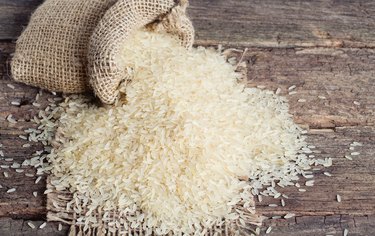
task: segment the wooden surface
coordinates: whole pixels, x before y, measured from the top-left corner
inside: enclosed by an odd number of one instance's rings
[[[234,47],[238,49],[229,52],[229,57],[241,58],[246,64],[248,86],[264,86],[268,89],[275,90],[281,87],[281,94],[288,98],[290,105],[290,111],[296,122],[309,129],[308,141],[321,152],[315,154],[317,158],[332,157],[334,161],[333,167],[319,171],[315,177],[315,187],[306,187],[307,193],[298,192],[293,186],[282,191],[289,196],[284,207],[268,207],[268,204],[280,204],[278,199],[265,199],[257,204],[259,211],[269,217],[283,215],[289,212],[295,213],[297,217],[290,219],[268,220],[264,229],[270,225],[274,228],[269,235],[342,235],[344,228],[349,229],[349,235],[375,235],[375,117],[375,2],[342,0],[338,1],[320,0],[315,1],[239,0],[191,0],[190,14],[197,30],[197,43],[204,45],[226,44],[227,48]],[[38,110],[31,105],[38,90],[21,84],[14,83],[9,76],[7,63],[15,45],[9,40],[14,40],[26,22],[30,13],[41,0],[0,0],[0,39],[8,39],[0,42],[0,142],[7,158],[11,157],[20,162],[42,147],[38,143],[30,148],[22,148],[23,140],[18,137],[24,130],[33,125],[28,121]],[[0,191],[0,218],[0,235],[67,235],[67,226],[59,233],[56,223],[48,223],[46,228],[42,230],[31,229],[27,224],[30,220],[38,227],[45,218],[45,198],[42,194],[45,188],[45,175],[38,184],[34,184],[36,177],[25,177],[23,173],[17,173],[13,170],[8,170],[10,177],[5,179],[0,168],[0,183],[3,187]],[[364,146],[356,148],[361,154],[351,162],[343,157],[351,152],[348,146],[354,141],[361,142]],[[14,125],[10,124],[3,119],[11,113],[17,119],[25,119]],[[295,84],[297,94],[287,95],[287,88]],[[19,108],[9,104],[14,100],[20,100],[22,104]],[[16,186],[17,192],[8,194],[6,190]],[[341,203],[336,202],[336,194],[340,194],[343,198]],[[45,93],[41,100],[45,103],[50,94]],[[323,176],[324,171],[330,172],[332,177]],[[32,194],[35,190],[40,194],[35,198]],[[8,83],[15,85],[15,90],[8,87]],[[243,54],[244,46],[251,47]],[[25,172],[32,173],[36,170],[26,169]],[[303,98],[307,102],[297,102]],[[0,160],[0,164],[4,164],[5,160]]]
[[[198,44],[214,44],[218,43],[236,45],[261,47],[293,47],[298,46],[309,47],[322,46],[369,47],[375,48],[375,1],[371,0],[301,0],[297,1],[277,0],[190,0],[189,14],[195,24],[197,40]],[[0,0],[0,39],[15,39],[26,25],[31,13],[43,0]]]

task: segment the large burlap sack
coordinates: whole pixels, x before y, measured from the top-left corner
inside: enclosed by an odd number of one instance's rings
[[[160,22],[160,26],[154,27],[175,34],[181,39],[182,44],[188,47],[192,45],[194,32],[190,22],[186,16],[184,9],[187,4],[186,0],[177,1],[171,0],[46,0],[33,14],[27,27],[17,41],[15,53],[11,63],[11,69],[13,77],[16,81],[58,92],[71,93],[82,93],[93,89],[96,95],[105,103],[113,103],[117,95],[117,87],[120,82],[128,78],[124,69],[113,60],[119,46],[133,30],[155,21]]]

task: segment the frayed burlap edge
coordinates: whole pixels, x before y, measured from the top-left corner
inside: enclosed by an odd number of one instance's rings
[[[137,228],[126,227],[127,223],[125,218],[116,212],[111,212],[111,218],[115,221],[120,222],[116,225],[109,225],[109,222],[102,221],[103,212],[93,212],[92,215],[96,217],[98,221],[97,226],[91,226],[84,230],[84,225],[80,225],[77,220],[81,215],[77,214],[72,210],[67,208],[67,204],[73,199],[73,194],[66,190],[61,191],[57,190],[51,183],[54,178],[53,176],[49,176],[47,180],[47,188],[48,192],[47,197],[47,221],[55,221],[64,223],[70,225],[70,229],[69,236],[73,236],[77,235],[82,236],[96,236],[119,235],[145,235],[145,233],[142,229],[142,225]],[[254,233],[254,228],[261,225],[264,217],[255,213],[255,203],[253,200],[250,207],[246,209],[240,203],[236,207],[236,211],[241,212],[244,216],[245,225],[238,220],[226,221],[223,225],[208,229],[204,235],[209,236],[226,235],[224,236],[243,235],[250,235]],[[169,235],[173,235],[171,232]]]

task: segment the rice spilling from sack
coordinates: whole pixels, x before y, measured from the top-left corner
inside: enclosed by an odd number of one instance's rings
[[[53,183],[57,190],[67,189],[74,193],[74,199],[66,206],[82,216],[77,221],[87,227],[99,223],[93,212],[103,212],[101,219],[111,221],[110,212],[115,211],[128,215],[128,227],[135,228],[140,227],[147,232],[185,234],[203,233],[209,229],[228,220],[236,220],[245,218],[237,206],[245,208],[255,214],[253,207],[253,196],[265,187],[267,196],[277,194],[276,190],[267,188],[276,182],[283,186],[293,185],[298,176],[317,162],[301,152],[307,148],[301,129],[293,122],[285,99],[270,92],[254,88],[247,88],[239,82],[240,76],[219,52],[209,49],[199,48],[188,51],[179,45],[178,41],[169,35],[140,31],[133,34],[124,45],[120,60],[132,75],[132,80],[122,87],[123,96],[115,106],[97,107],[81,97],[69,98],[59,106],[63,108],[56,138],[60,146],[53,149],[48,159],[53,164],[52,174],[56,177]]]

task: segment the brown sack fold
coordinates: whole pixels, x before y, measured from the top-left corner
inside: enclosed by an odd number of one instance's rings
[[[166,15],[175,5],[175,0],[141,0],[120,0],[109,9],[96,27],[90,39],[88,54],[88,71],[90,78],[90,83],[96,95],[105,103],[109,104],[114,103],[118,95],[117,89],[120,83],[129,79],[125,66],[118,62],[119,50],[124,42],[126,42],[126,38],[136,30],[152,22],[160,16]],[[180,37],[184,46],[191,47],[193,36],[193,31],[186,35],[191,40],[186,40],[182,32],[187,30],[181,27],[172,32]],[[172,14],[173,19],[168,21],[174,23],[180,21],[177,14]],[[185,16],[185,11],[181,10],[177,12]],[[173,27],[163,26],[167,30]],[[176,9],[182,9],[178,5]],[[187,29],[193,30],[193,27]]]
[[[156,30],[163,30],[176,35],[181,39],[181,43],[189,48],[193,44],[194,30],[189,19],[185,16],[186,0],[181,0],[180,6],[173,0],[65,0],[46,0],[33,14],[27,27],[18,39],[14,56],[11,63],[11,72],[15,80],[26,84],[57,92],[72,93],[81,93],[93,90],[98,97],[105,103],[113,103],[117,96],[117,87],[121,81],[128,79],[125,68],[115,62],[116,54],[118,48],[132,31],[156,20],[160,25],[154,23]]]

